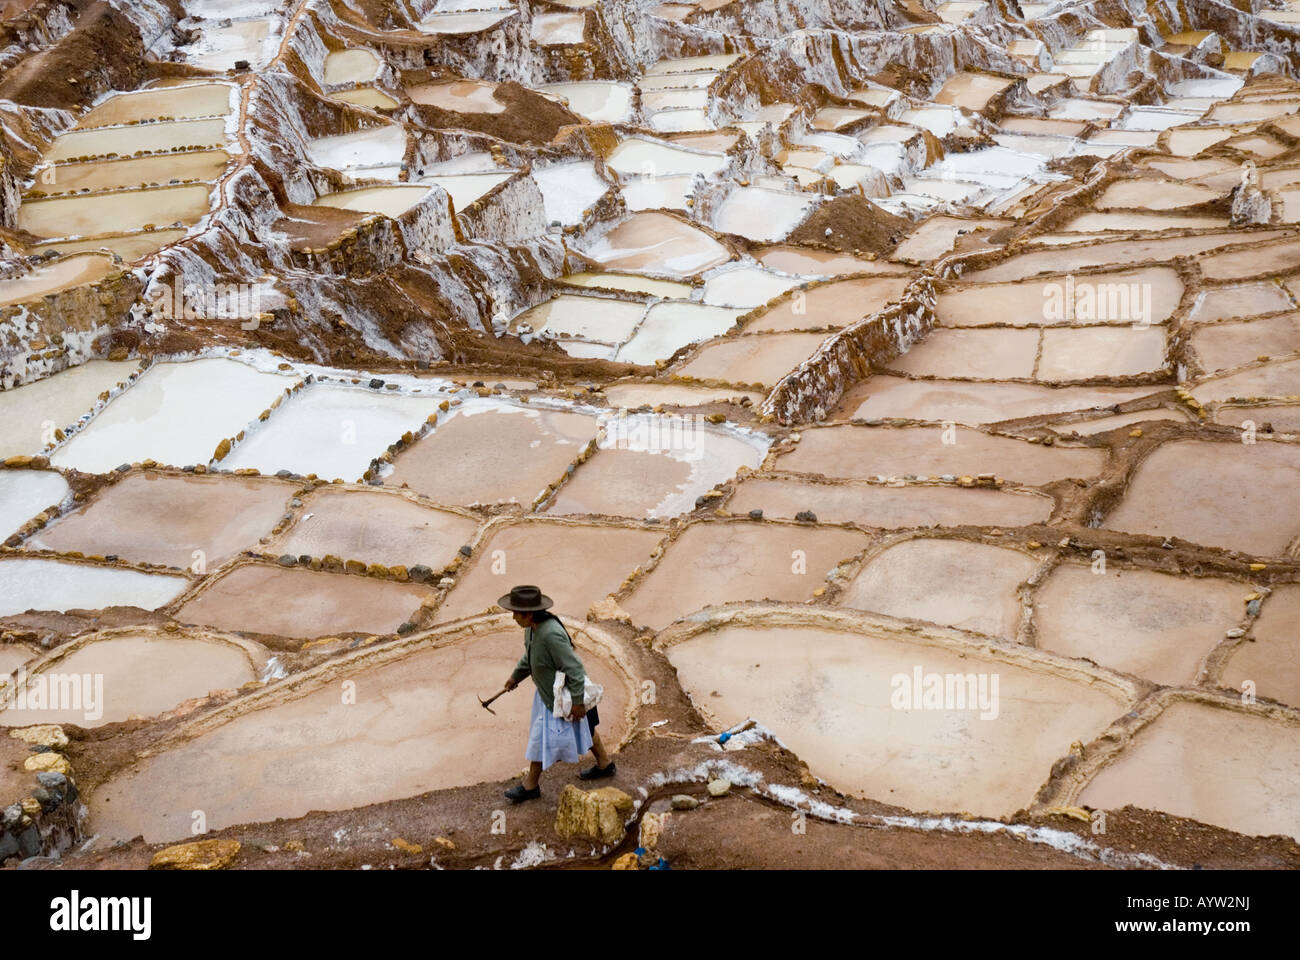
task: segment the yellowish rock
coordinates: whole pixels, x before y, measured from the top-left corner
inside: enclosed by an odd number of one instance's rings
[[[613,596],[608,596],[604,599],[594,602],[590,607],[586,618],[594,621],[609,620],[631,623],[631,616],[619,606]]]
[[[433,843],[442,848],[449,851],[454,851],[456,848],[455,842],[444,836],[438,836],[434,838]]]
[[[46,724],[27,727],[10,731],[10,736],[30,744],[50,747],[56,749],[65,748],[69,742],[66,735],[60,726],[53,724]]]
[[[27,797],[22,800],[20,804],[24,814],[31,818],[37,817],[40,813],[42,808],[40,802],[33,797]]]
[[[634,870],[638,869],[639,865],[638,857],[634,852],[630,852],[621,856],[615,860],[611,867],[612,870]]]
[[[561,837],[568,838],[574,836],[597,840],[608,846],[616,843],[623,837],[625,820],[632,814],[634,807],[631,797],[617,788],[609,787],[584,792],[571,784],[566,786],[561,794],[556,815],[555,830]]]
[[[237,840],[222,838],[214,838],[167,847],[155,854],[150,863],[150,869],[211,870],[223,869],[229,866],[238,854],[241,846]]]
[[[406,853],[414,855],[420,855],[423,851],[420,845],[407,841],[399,837],[395,838],[391,841],[393,847]]]
[[[42,752],[30,756],[24,760],[24,769],[35,773],[51,771],[67,775],[71,773],[72,768],[66,757],[54,752]]]
[[[1091,814],[1086,810],[1077,806],[1054,806],[1046,809],[1045,813],[1052,816],[1059,816],[1072,818],[1086,823],[1091,822]]]

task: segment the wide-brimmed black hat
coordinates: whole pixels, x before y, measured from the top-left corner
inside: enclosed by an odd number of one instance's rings
[[[510,593],[499,598],[498,605],[505,609],[520,612],[534,612],[549,609],[553,604],[552,599],[544,595],[536,585],[521,585],[513,588]]]

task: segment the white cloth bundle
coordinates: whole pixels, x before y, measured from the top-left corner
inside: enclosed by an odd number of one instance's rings
[[[569,720],[573,710],[572,697],[566,685],[567,679],[563,671],[556,671],[553,693],[553,714],[555,718]],[[586,677],[584,688],[584,706],[589,710],[597,704],[603,695],[603,687]]]

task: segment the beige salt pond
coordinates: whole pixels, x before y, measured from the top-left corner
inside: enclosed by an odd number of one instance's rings
[[[1217,401],[1235,398],[1246,399],[1275,397],[1294,398],[1300,395],[1300,360],[1287,360],[1268,364],[1198,384],[1193,391],[1197,399],[1203,402]]]
[[[38,252],[45,253],[56,251],[63,255],[69,255],[86,252],[106,251],[117,254],[127,263],[134,263],[164,247],[183,238],[188,231],[183,228],[167,230],[159,230],[122,236],[103,235],[91,240],[87,240],[40,244]]]
[[[1051,426],[1054,431],[1061,434],[1077,433],[1081,436],[1089,436],[1148,422],[1164,420],[1186,423],[1188,419],[1185,415],[1166,408],[1154,408],[1092,419],[1064,421]]]
[[[175,614],[177,621],[225,630],[304,639],[344,633],[391,633],[410,617],[431,592],[423,586],[361,576],[258,564],[235,567],[182,606]]]
[[[475,692],[496,689],[522,653],[522,632],[511,628],[434,647],[385,651],[359,662],[340,677],[338,662],[313,675],[309,683],[281,696],[277,691],[194,739],[161,752],[98,788],[91,801],[91,828],[106,838],[124,839],[143,834],[149,842],[188,838],[194,809],[204,809],[209,829],[303,815],[312,810],[342,810],[512,775],[523,761],[524,739],[533,693],[528,685],[494,703],[495,717],[482,709]],[[593,679],[604,686],[601,733],[613,748],[626,733],[627,681],[612,661],[579,633],[573,638]],[[356,702],[345,702],[338,692],[341,678],[355,683]]]
[[[104,556],[117,555],[126,560],[163,564],[179,568],[195,568],[199,574],[218,567],[271,532],[297,488],[290,484],[269,480],[165,475],[135,472],[103,490],[90,504],[52,523],[26,542],[26,547]]]
[[[0,726],[22,726],[51,723],[70,723],[89,728],[127,720],[133,716],[153,717],[187,700],[218,690],[234,690],[256,678],[267,657],[260,648],[212,636],[190,636],[142,630],[115,631],[77,641],[27,666],[26,692],[28,696],[50,684],[73,678],[94,678],[93,685],[82,686],[81,704],[74,709],[41,709],[24,699],[0,711]],[[14,696],[25,696],[21,687]]]
[[[897,543],[870,559],[837,600],[841,606],[904,619],[920,620],[1014,641],[1020,617],[1020,603],[1016,589],[1034,573],[1040,563],[1033,556],[1010,549],[958,540],[916,539]]]
[[[345,83],[363,83],[375,79],[382,64],[380,57],[372,50],[364,48],[356,48],[332,52],[326,55],[323,68],[323,78],[326,85]]]
[[[1216,323],[1223,320],[1247,317],[1293,309],[1296,305],[1284,287],[1273,280],[1261,281],[1207,289],[1198,294],[1189,319],[1197,323]]]
[[[675,620],[702,609],[735,601],[775,600],[785,602],[808,601],[832,569],[863,551],[870,541],[866,535],[852,530],[742,521],[700,523],[689,527],[668,546],[658,565],[636,585],[632,594],[621,605],[637,624],[662,629]]]
[[[371,87],[364,87],[328,95],[330,100],[349,103],[377,110],[390,110],[395,109],[399,106],[399,102],[381,90]]]
[[[21,666],[33,660],[37,655],[34,651],[21,644],[15,643],[1,643],[0,648],[0,680],[13,672]]]
[[[1047,381],[1067,381],[1097,378],[1121,378],[1162,370],[1166,365],[1166,331],[1163,326],[1106,327],[1050,328],[1042,332],[1041,354],[1036,371],[1036,378]]]
[[[1215,200],[1222,196],[1220,192],[1198,185],[1175,181],[1132,179],[1115,182],[1106,188],[1094,204],[1098,209],[1119,208],[1130,208],[1152,210],[1164,210],[1193,205]]]
[[[1102,571],[1088,565],[1065,563],[1055,569],[1036,593],[1033,603],[1038,647],[1070,657],[1085,658],[1107,668],[1124,671],[1161,684],[1184,685],[1195,683],[1202,660],[1242,618],[1245,598],[1252,591],[1248,585],[1207,578],[1181,578],[1145,569],[1126,569],[1112,563]]]
[[[612,407],[630,410],[644,405],[655,406],[661,404],[689,407],[720,402],[737,402],[746,397],[753,403],[759,403],[763,398],[761,394],[724,387],[712,388],[670,383],[621,382],[609,385],[604,391],[605,397]]]
[[[500,404],[465,408],[441,421],[433,431],[397,457],[393,472],[384,478],[384,485],[396,488],[405,485],[435,501],[450,505],[511,501],[529,505],[557,480],[597,435],[599,424],[594,416],[565,411],[513,407]]]
[[[293,526],[274,543],[272,550],[295,556],[323,557],[329,555],[370,564],[414,566],[421,564],[439,570],[450,562],[460,547],[473,539],[478,526],[477,521],[458,514],[421,505],[403,496],[371,491],[342,490],[327,487],[306,498]]]
[[[605,433],[594,456],[576,470],[547,507],[548,514],[584,514],[635,517],[671,517],[693,510],[696,499],[715,485],[733,477],[742,465],[755,470],[762,461],[768,441],[760,436],[745,437],[719,428],[703,425],[701,418],[636,414],[605,420]]]
[[[771,269],[797,275],[812,276],[834,276],[865,272],[906,273],[906,268],[889,266],[855,258],[847,255],[796,247],[774,246],[756,255],[759,262]]]
[[[16,278],[0,280],[0,306],[31,302],[51,294],[77,286],[94,282],[104,277],[114,270],[113,258],[101,254],[87,253],[74,256],[60,258],[53,263],[38,267]]]
[[[71,193],[86,190],[94,191],[133,188],[152,183],[163,184],[175,179],[182,181],[200,180],[213,181],[222,173],[230,159],[224,150],[200,150],[186,153],[81,163],[62,164],[53,168],[54,184],[48,186],[42,182],[39,188],[48,193]]]
[[[418,85],[407,88],[406,92],[413,102],[437,107],[444,110],[463,113],[496,114],[504,112],[506,106],[493,97],[497,84],[473,79],[462,79],[453,81]]]
[[[555,520],[535,519],[496,526],[477,548],[472,566],[458,573],[456,585],[437,612],[439,623],[494,610],[497,600],[516,583],[538,584],[555,602],[554,612],[582,619],[591,604],[617,591],[625,577],[646,564],[666,532],[652,526],[640,528],[582,524]]]
[[[1140,270],[1105,272],[1075,277],[1067,292],[1066,278],[1056,277],[1027,282],[995,283],[984,285],[952,285],[941,291],[937,299],[936,312],[943,326],[968,327],[1001,324],[1033,326],[1068,323],[1072,321],[1130,323],[1140,319],[1150,323],[1161,323],[1170,317],[1180,302],[1184,287],[1175,270],[1165,267],[1154,267]],[[1069,300],[1069,292],[1073,292],[1073,304]]]
[[[628,274],[597,272],[579,272],[557,279],[562,283],[578,287],[617,290],[644,294],[658,298],[689,299],[693,287],[689,284]]]
[[[29,384],[0,391],[0,459],[16,455],[35,454],[45,446],[46,425],[52,425],[54,429],[64,429],[89,412],[103,392],[111,390],[139,369],[139,362],[92,360]]]
[[[918,811],[967,811],[978,816],[1005,817],[1030,805],[1055,761],[1068,753],[1071,742],[1093,740],[1127,705],[1116,690],[1083,678],[1030,668],[969,650],[917,643],[915,638],[867,625],[822,629],[810,625],[755,628],[730,625],[701,633],[666,650],[685,689],[718,729],[754,717],[770,729],[820,777],[839,789]],[[998,677],[996,712],[980,709],[975,697],[955,709],[916,709],[904,695],[918,670],[924,676],[972,678],[962,685],[974,693],[983,675],[987,694],[993,694],[992,677]]]
[[[1241,643],[1222,670],[1220,686],[1245,692],[1247,683],[1253,684],[1256,696],[1272,699],[1295,706],[1300,706],[1300,634],[1294,627],[1300,620],[1300,584],[1279,584],[1265,601],[1260,614],[1251,631],[1252,640]]]
[[[105,127],[83,130],[74,130],[58,137],[43,158],[47,162],[55,162],[77,157],[95,157],[108,155],[129,156],[141,152],[171,151],[183,148],[210,148],[220,146],[226,142],[226,121],[222,118],[213,118],[149,124]]]
[[[678,278],[688,277],[732,259],[730,252],[710,236],[682,221],[662,213],[648,211],[632,215],[582,251],[584,255],[609,270],[663,274]]]
[[[92,236],[100,232],[107,223],[120,232],[138,230],[150,225],[170,225],[177,222],[185,224],[194,223],[208,213],[210,188],[205,183],[141,190],[130,190],[28,201],[18,209],[19,227],[41,237]]]
[[[1243,711],[1176,699],[1136,736],[1119,757],[1108,763],[1079,794],[1076,802],[1091,808],[1113,810],[1128,805],[1157,810],[1219,826],[1250,836],[1283,834],[1300,840],[1300,738],[1294,721],[1272,720]]]
[[[164,117],[175,120],[211,117],[229,114],[232,85],[224,83],[197,83],[158,89],[147,89],[115,95],[94,107],[81,117],[77,124],[77,129],[83,129],[149,121]]]
[[[742,483],[728,505],[729,512],[739,515],[760,508],[766,517],[792,519],[801,511],[811,509],[822,523],[854,523],[869,527],[900,529],[922,526],[991,525],[1012,527],[1045,522],[1053,511],[1053,501],[1045,496],[974,488],[914,485],[902,487],[857,483],[816,484],[797,480],[751,478]]]
[[[790,331],[805,330],[811,328],[844,327],[874,313],[900,298],[910,282],[909,278],[900,276],[857,279],[820,284],[804,290],[797,290],[773,305],[760,316],[746,323],[745,332]]]
[[[1160,537],[1177,537],[1201,545],[1224,548],[1256,556],[1280,556],[1300,531],[1300,489],[1295,482],[1300,468],[1300,447],[1261,439],[1253,444],[1174,441],[1161,445],[1139,466],[1120,504],[1104,519],[1103,528]]]
[[[958,381],[917,381],[882,375],[875,375],[848,390],[834,414],[840,418],[904,418],[975,425],[1017,419],[1029,416],[1055,414],[1111,406],[1147,396],[1162,388],[1156,387],[1052,387],[1014,383],[965,383]]]
[[[371,213],[377,213],[394,218],[399,217],[424,199],[431,191],[432,187],[424,185],[396,185],[380,187],[370,187],[319,196],[314,204],[349,210]]]
[[[739,384],[759,384],[771,387],[811,356],[828,337],[826,333],[781,333],[734,337],[707,344],[676,372],[681,375],[703,380],[715,380]]]
[[[981,379],[1027,379],[1033,377],[1041,333],[1035,329],[941,329],[934,331],[898,358],[882,363],[885,368],[916,376],[945,377],[967,377]]]
[[[1207,374],[1248,364],[1262,357],[1286,356],[1300,350],[1300,314],[1291,313],[1244,322],[1223,323],[1210,327],[1200,327],[1192,334],[1191,343]]]
[[[1107,459],[1105,449],[1040,445],[960,427],[949,434],[939,427],[874,428],[847,425],[805,430],[794,450],[779,457],[776,465],[779,470],[841,478],[967,475],[990,473],[1013,482],[1038,486],[1068,477],[1088,478],[1100,473]]]
[[[518,335],[522,332],[545,333],[558,337],[569,337],[613,344],[620,343],[632,335],[646,310],[645,303],[601,297],[563,294],[529,309],[513,318],[509,327],[510,332]]]

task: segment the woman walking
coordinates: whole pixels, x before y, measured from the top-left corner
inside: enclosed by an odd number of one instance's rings
[[[525,630],[525,652],[504,687],[513,690],[524,678],[531,676],[537,688],[532,708],[526,757],[530,765],[524,781],[506,791],[504,796],[516,803],[537,798],[540,794],[539,778],[543,770],[558,762],[576,762],[588,749],[594,754],[596,765],[579,773],[580,779],[589,780],[613,776],[616,769],[596,730],[599,720],[596,706],[589,710],[584,706],[585,669],[562,622],[547,611],[554,603],[534,585],[520,585],[498,600],[498,605],[513,612],[515,622]],[[562,672],[574,706],[569,718],[554,717],[554,686],[557,672]]]

